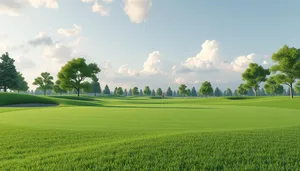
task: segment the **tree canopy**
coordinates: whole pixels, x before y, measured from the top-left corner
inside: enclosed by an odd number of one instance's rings
[[[300,49],[297,49],[293,47],[289,47],[285,44],[284,46],[277,51],[277,52],[272,55],[272,59],[276,64],[272,66],[270,70],[275,74],[278,73],[275,77],[276,81],[281,84],[286,84],[290,89],[290,97],[293,98],[293,84],[296,80],[300,78]]]
[[[238,95],[243,96],[248,94],[248,91],[246,87],[248,87],[243,84],[240,84],[238,87],[237,91]]]
[[[282,85],[280,85],[280,84],[276,79],[276,75],[275,77],[273,76],[272,76],[268,78],[265,85],[264,86],[265,93],[269,94],[270,95],[283,94],[284,89]]]
[[[257,94],[257,90],[259,87],[260,83],[265,81],[267,80],[266,76],[271,74],[270,73],[269,69],[265,69],[261,66],[255,63],[250,63],[248,68],[246,69],[242,75],[242,78],[245,82],[246,80],[245,86],[249,88],[252,88],[256,97]]]
[[[157,97],[158,96],[162,96],[162,89],[160,88],[158,88],[156,92]]]
[[[93,76],[92,79],[92,90],[94,94],[94,96],[95,96],[98,94],[96,93],[101,94],[101,87],[99,81],[99,79],[95,76]]]
[[[42,72],[40,76],[36,78],[35,79],[33,83],[33,85],[39,86],[38,87],[38,89],[42,90],[44,93],[44,95],[46,95],[46,91],[48,90],[52,90],[53,88],[54,83],[53,82],[53,77],[49,74],[51,73],[46,72]]]
[[[195,87],[192,87],[191,94],[191,96],[196,97],[197,95],[197,93]]]
[[[97,73],[101,72],[100,68],[94,63],[87,64],[85,59],[83,58],[76,58],[66,62],[68,63],[64,66],[62,68],[58,74],[58,77],[61,82],[61,87],[64,88],[72,88],[76,90],[77,90],[77,96],[79,96],[80,89],[82,88],[82,82],[87,78],[91,78],[96,77]]]
[[[14,64],[15,60],[9,57],[9,55],[7,52],[0,57],[1,62],[0,63],[0,89],[3,89],[5,93],[6,91],[7,93],[7,89],[13,89],[15,88],[17,84],[18,74],[16,70],[16,68]]]
[[[61,88],[60,83],[61,85],[61,81],[59,80],[58,79],[55,83],[55,85],[53,87],[54,92],[59,94],[66,93],[68,92],[66,90]]]
[[[103,91],[103,94],[106,95],[110,95],[110,90],[108,86],[109,85],[106,85]]]
[[[118,87],[116,91],[116,95],[118,96],[122,96],[124,93],[123,89],[121,88],[123,87]]]
[[[149,96],[151,95],[151,91],[149,86],[146,86],[144,89],[144,95]]]
[[[15,90],[19,93],[21,91],[27,91],[29,89],[28,84],[25,80],[25,79],[22,74],[23,73],[17,72],[17,76],[15,85],[11,88],[9,89]]]
[[[216,88],[214,92],[214,94],[216,97],[220,97],[222,93],[220,89],[217,87]]]
[[[173,96],[173,92],[171,88],[169,86],[166,93],[167,96]]]
[[[179,92],[181,96],[185,96],[186,94],[186,90],[187,86],[185,84],[181,84],[179,87]]]
[[[132,95],[136,96],[140,94],[139,93],[138,87],[134,87],[132,90]]]
[[[211,83],[207,81],[206,81],[204,82],[203,82],[201,87],[199,91],[201,95],[207,96],[211,96],[213,93],[213,89]]]

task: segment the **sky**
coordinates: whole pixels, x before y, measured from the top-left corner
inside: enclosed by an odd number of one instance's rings
[[[300,14],[300,0],[262,0],[245,1],[241,0],[191,0],[187,1],[163,0],[0,0],[0,53],[9,52],[10,56],[16,60],[15,64],[18,71],[22,72],[31,89],[35,89],[31,82],[43,72],[50,72],[55,79],[62,66],[72,58],[83,57],[89,62],[97,63],[102,71],[98,75],[102,88],[107,84],[112,88],[119,86],[126,88],[136,86],[143,88],[148,85],[153,89],[160,87],[166,90],[168,86],[176,90],[180,84],[185,84],[191,89],[194,85],[198,91],[203,81],[210,81],[213,87],[236,89],[242,82],[241,75],[251,62],[257,63],[268,69],[273,63],[270,56],[285,44],[289,46],[300,47],[300,25],[298,21]]]

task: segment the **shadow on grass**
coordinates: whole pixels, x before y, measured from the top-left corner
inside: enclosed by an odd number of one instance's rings
[[[104,106],[106,105],[102,106],[102,107],[109,108],[129,108],[144,109],[185,109],[200,110],[216,109],[218,109],[220,108],[204,107],[167,107],[161,106],[163,107],[155,106],[106,106],[108,105]]]
[[[225,97],[225,99],[230,100],[242,100],[255,99],[262,98],[260,97],[254,97],[240,96],[236,96],[232,97]]]
[[[51,97],[61,99],[75,100],[82,101],[99,101],[97,100],[92,97],[84,97],[70,96],[49,96]]]

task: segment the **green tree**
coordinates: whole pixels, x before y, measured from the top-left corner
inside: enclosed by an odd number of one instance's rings
[[[61,81],[59,80],[58,79],[55,83],[55,85],[53,87],[54,92],[60,94],[61,95],[63,93],[67,93],[67,90],[63,89],[60,87]]]
[[[238,96],[238,91],[239,90],[235,89],[233,95],[234,96]]]
[[[5,93],[6,91],[7,93],[7,89],[11,89],[15,87],[16,87],[18,76],[15,65],[14,64],[15,60],[9,57],[9,55],[7,52],[1,56],[0,59],[1,60],[0,65],[0,89],[3,89]]]
[[[173,92],[169,86],[166,93],[167,96],[173,96]]]
[[[106,95],[110,95],[110,90],[108,86],[109,85],[106,85],[103,91],[103,94]]]
[[[216,88],[214,92],[214,94],[216,97],[220,97],[222,93],[220,89],[217,87]]]
[[[277,51],[277,52],[272,55],[272,59],[276,64],[272,66],[270,70],[275,74],[278,73],[275,77],[278,83],[282,84],[286,84],[290,89],[290,96],[292,99],[294,95],[292,89],[293,91],[293,84],[296,80],[300,78],[300,49],[295,49],[297,48],[291,47],[291,48],[286,45],[284,45],[284,46]]]
[[[132,89],[129,89],[128,96],[132,96]]]
[[[197,95],[197,93],[195,87],[192,87],[191,94],[191,96],[196,97]]]
[[[95,76],[93,76],[92,79],[92,89],[95,97],[97,94],[97,93],[101,94],[101,85],[100,87],[99,79]]]
[[[186,90],[186,95],[189,96],[191,96],[191,90],[189,89]]]
[[[242,75],[242,79],[247,82],[246,83],[245,86],[249,87],[247,88],[252,88],[254,92],[255,97],[257,93],[257,89],[259,88],[260,83],[265,81],[267,80],[266,76],[270,74],[270,73],[269,69],[265,69],[261,66],[255,63],[250,63],[249,66]]]
[[[128,96],[128,92],[126,88],[124,91],[124,96]]]
[[[300,93],[300,81],[298,81],[295,86],[295,91],[298,93]]]
[[[146,86],[144,89],[144,95],[149,96],[151,95],[151,91],[149,86]]]
[[[176,97],[177,95],[175,89],[173,92],[173,96]]]
[[[211,83],[207,81],[206,81],[204,82],[203,82],[201,87],[199,91],[201,95],[207,96],[211,96],[213,93],[213,89]]]
[[[156,96],[156,94],[155,90],[152,90],[151,95],[152,97]]]
[[[160,88],[158,88],[156,92],[157,97],[158,96],[162,96],[162,89]]]
[[[226,94],[226,96],[232,96],[233,94],[231,89],[229,88],[227,88],[225,92]]]
[[[265,93],[269,94],[270,95],[275,95],[278,94],[276,95],[280,94],[281,95],[283,93],[284,89],[282,85],[280,85],[279,81],[278,83],[275,77],[273,76],[272,76],[268,78],[265,85],[264,86]]]
[[[122,96],[124,93],[123,89],[121,88],[123,87],[118,87],[116,93],[117,96]]]
[[[117,87],[115,87],[113,94],[115,97],[117,94]]]
[[[12,88],[9,89],[15,90],[19,93],[21,91],[27,91],[29,89],[28,84],[25,80],[25,79],[22,74],[23,73],[17,72],[17,76],[16,83]]]
[[[132,91],[132,93],[134,96],[138,96],[139,94],[139,92],[138,87],[134,87]]]
[[[187,86],[185,84],[181,84],[179,87],[179,92],[181,96],[185,96],[186,94],[186,90]]]
[[[87,78],[91,78],[96,77],[97,73],[101,72],[100,68],[94,63],[87,64],[85,59],[83,58],[76,58],[71,60],[64,66],[62,68],[58,74],[59,81],[60,79],[61,81],[61,87],[64,88],[72,88],[76,90],[77,92],[77,96],[79,97],[80,90],[82,87],[82,82]]]
[[[248,91],[246,87],[245,89],[246,86],[244,84],[240,84],[238,87],[237,91],[238,95],[242,96],[247,95]]]
[[[33,83],[33,85],[35,85],[39,87],[37,88],[44,92],[44,95],[46,95],[46,91],[48,90],[52,90],[53,88],[54,83],[53,82],[53,77],[49,74],[51,73],[46,72],[42,72],[40,77],[35,78],[35,79]]]
[[[93,88],[91,83],[87,81],[86,81],[82,83],[82,87],[83,93],[91,93]]]
[[[145,95],[143,93],[143,91],[144,90],[140,89],[139,95],[141,96]]]

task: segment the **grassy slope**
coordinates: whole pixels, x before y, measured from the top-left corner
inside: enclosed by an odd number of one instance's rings
[[[286,97],[264,98],[244,100],[212,99],[171,99],[165,100],[162,109],[162,101],[158,99],[140,98],[116,98],[71,100],[69,97],[49,98],[62,104],[61,107],[42,109],[0,109],[0,160],[0,170],[10,169],[15,170],[132,170],[140,169],[147,170],[196,170],[233,169],[240,170],[247,169],[256,170],[260,169],[277,170],[290,169],[295,170],[299,168],[300,146],[300,128],[297,126],[300,120],[298,111],[300,99],[291,100]],[[93,107],[71,107],[76,105]],[[271,129],[266,127],[279,127]],[[283,126],[287,128],[278,128]]]

